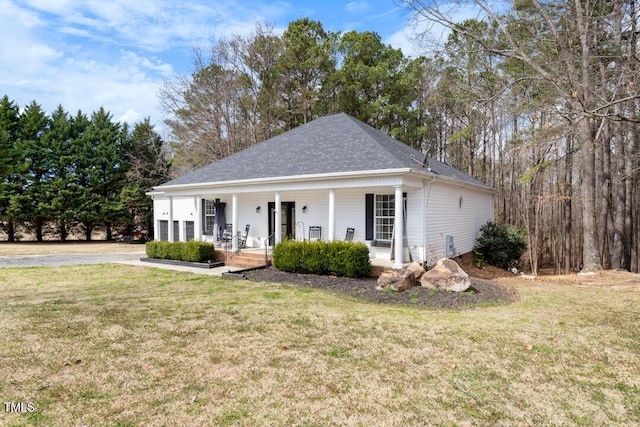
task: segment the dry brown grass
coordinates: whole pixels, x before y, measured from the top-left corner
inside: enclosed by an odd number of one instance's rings
[[[72,241],[64,243],[50,241],[52,242],[18,242],[14,243],[0,242],[0,256],[23,255],[70,254],[99,253],[117,253],[144,252],[144,245],[140,244],[129,244],[101,241],[83,242],[85,241]]]
[[[368,425],[376,426],[435,425],[617,425],[624,426],[640,424],[640,297],[636,275],[612,275],[609,279],[626,283],[625,287],[565,283],[559,279],[531,282],[503,281],[519,290],[522,299],[514,304],[447,312],[370,304],[317,291],[284,285],[226,280],[182,273],[117,265],[0,270],[0,402],[34,402],[34,413],[6,413],[0,405],[0,425],[102,426],[177,425]]]

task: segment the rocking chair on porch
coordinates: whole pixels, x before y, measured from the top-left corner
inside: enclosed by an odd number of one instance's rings
[[[248,236],[249,228],[250,230],[250,226],[248,223],[245,228],[245,232],[244,236],[239,236],[238,239],[238,248],[245,248]]]

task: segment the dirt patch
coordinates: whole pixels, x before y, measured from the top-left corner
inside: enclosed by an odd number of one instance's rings
[[[419,306],[448,309],[463,308],[472,305],[510,303],[518,300],[518,294],[515,289],[497,284],[485,279],[472,277],[471,280],[473,289],[462,293],[432,290],[418,286],[404,292],[382,291],[376,290],[376,278],[357,279],[331,276],[322,276],[310,274],[293,274],[279,271],[273,267],[269,268],[245,273],[248,279],[258,281],[290,283],[311,288],[319,289],[383,304],[393,304]]]
[[[640,292],[640,274],[632,273],[627,271],[611,270],[603,270],[596,273],[587,275],[576,274],[560,275],[541,275],[536,277],[534,281],[552,285],[554,284],[563,285],[573,285],[579,287],[595,287],[617,289],[626,289]]]
[[[472,262],[472,260],[464,259],[456,259],[456,261],[464,271],[472,277],[475,277],[490,280],[501,278],[505,278],[514,277],[513,273],[495,266],[488,265],[482,268],[475,267]]]

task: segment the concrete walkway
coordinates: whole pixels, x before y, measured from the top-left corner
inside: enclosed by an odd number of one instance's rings
[[[136,260],[132,260],[116,261],[117,263],[135,266],[155,268],[200,274],[214,276],[222,276],[223,273],[241,270],[241,268],[230,267],[226,266],[211,268],[206,268],[192,267],[173,265],[140,261],[140,257]]]
[[[83,265],[91,264],[114,263],[151,268],[156,268],[200,274],[215,276],[221,276],[223,272],[236,271],[240,269],[226,266],[208,269],[204,268],[180,266],[146,262],[139,261],[145,256],[145,252],[134,252],[132,253],[77,254],[30,255],[0,256],[0,268],[54,267],[60,266]]]
[[[118,262],[134,260],[144,256],[144,252],[134,252],[132,253],[104,253],[66,254],[34,255],[22,255],[0,256],[0,268],[17,267],[45,267],[74,265],[93,264]]]

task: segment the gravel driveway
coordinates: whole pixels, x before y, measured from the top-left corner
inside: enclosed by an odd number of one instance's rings
[[[28,255],[0,256],[0,268],[19,267],[44,267],[61,266],[85,264],[96,264],[138,260],[145,255],[143,251],[139,253],[113,253],[91,254],[65,254],[43,255]]]

